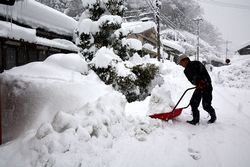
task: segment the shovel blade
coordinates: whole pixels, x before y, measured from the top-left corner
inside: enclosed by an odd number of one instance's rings
[[[148,116],[155,119],[159,119],[167,121],[168,120],[173,119],[180,115],[183,109],[184,108],[178,108],[170,112],[164,113],[162,113],[150,115]]]

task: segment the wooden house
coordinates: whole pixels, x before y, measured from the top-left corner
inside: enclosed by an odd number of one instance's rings
[[[241,48],[236,51],[241,55],[250,55],[250,42],[248,42],[246,43],[240,47]]]
[[[141,49],[144,51],[152,57],[156,58],[157,56],[157,37],[156,24],[152,21],[139,21],[135,22],[130,22],[124,23],[122,24],[122,28],[123,28],[130,32],[130,33],[128,36],[128,38],[134,38],[140,40],[142,43],[143,48]],[[170,56],[171,55],[177,55],[185,51],[181,46],[177,46],[177,44],[173,45],[173,44],[170,45],[169,43],[164,40],[164,42],[161,38],[161,47],[163,51],[164,52],[168,54],[168,59]],[[182,49],[177,49],[180,48]]]
[[[25,64],[30,62],[37,61],[41,61],[45,59],[50,55],[56,53],[64,53],[77,52],[77,48],[73,42],[73,38],[74,30],[77,24],[77,23],[74,19],[69,17],[62,13],[40,3],[35,1],[29,0],[22,0],[10,4],[13,6],[9,6],[10,1],[1,1],[0,8],[0,72],[10,69],[13,67]]]

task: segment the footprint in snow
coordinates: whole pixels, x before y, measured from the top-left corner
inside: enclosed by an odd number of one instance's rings
[[[200,152],[195,150],[191,148],[188,148],[188,151],[191,157],[195,160],[199,160],[201,157]]]

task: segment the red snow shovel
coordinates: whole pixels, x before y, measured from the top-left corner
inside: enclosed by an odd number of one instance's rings
[[[149,117],[157,119],[165,120],[166,121],[174,118],[180,115],[183,109],[187,108],[189,107],[189,103],[186,107],[180,108],[176,108],[186,93],[188,91],[197,88],[195,87],[191,87],[193,88],[189,88],[184,92],[179,100],[171,112],[163,113],[156,114],[150,115],[149,116]]]

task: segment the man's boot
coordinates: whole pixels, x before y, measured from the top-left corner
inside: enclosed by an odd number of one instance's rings
[[[192,112],[193,116],[193,120],[189,121],[186,122],[193,125],[195,125],[199,123],[200,116],[199,111],[200,110],[193,110]]]
[[[194,119],[190,121],[187,121],[187,123],[194,125],[198,124],[199,122],[199,120]]]
[[[210,119],[208,122],[210,125],[210,123],[214,123],[216,121],[217,117],[216,116],[215,111],[213,111],[209,113],[211,118]]]

